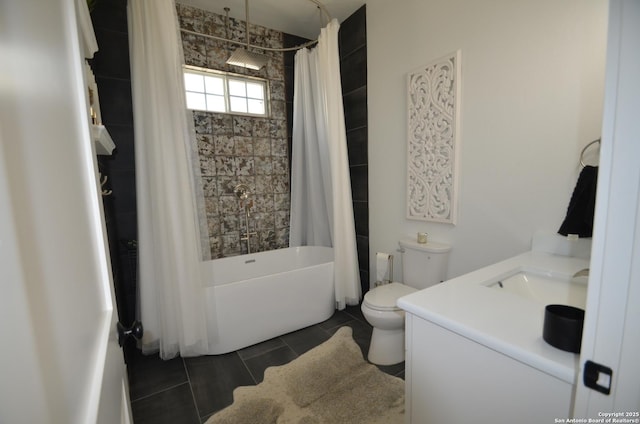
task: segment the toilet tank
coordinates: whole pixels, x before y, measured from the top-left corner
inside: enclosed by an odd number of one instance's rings
[[[399,241],[402,253],[403,281],[406,285],[419,289],[424,289],[445,280],[451,246],[441,243],[430,241],[424,244],[419,243],[415,240],[406,238]]]

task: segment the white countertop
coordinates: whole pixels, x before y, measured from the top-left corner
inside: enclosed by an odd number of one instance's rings
[[[514,269],[523,267],[547,270],[559,275],[564,275],[570,278],[576,272],[589,266],[588,259],[556,255],[543,252],[531,251],[449,280],[437,285],[400,298],[397,305],[406,311],[418,317],[429,321],[571,384],[575,382],[579,355],[563,351],[552,346],[545,342],[542,337],[545,304],[508,292],[487,287],[482,284],[499,277],[507,275]]]

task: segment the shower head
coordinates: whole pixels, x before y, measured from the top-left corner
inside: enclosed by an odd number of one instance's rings
[[[245,11],[246,15],[245,24],[246,44],[246,48],[240,48],[236,49],[226,63],[232,65],[239,66],[254,70],[259,70],[268,62],[268,56],[262,54],[249,51],[250,43],[250,34],[249,11],[249,0],[245,0]],[[227,19],[227,26],[228,24],[228,18]],[[228,16],[228,10],[226,15]]]
[[[258,53],[249,51],[244,48],[237,48],[229,58],[226,63],[232,65],[244,67],[249,69],[258,70],[265,66],[268,60],[268,56]]]

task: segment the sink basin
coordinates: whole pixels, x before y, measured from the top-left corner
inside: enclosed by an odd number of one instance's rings
[[[529,269],[516,269],[504,277],[497,280],[490,281],[486,286],[493,289],[511,293],[536,301],[545,305],[552,304],[560,304],[573,306],[579,308],[584,309],[586,304],[587,288],[587,277],[579,277],[573,278],[570,276],[559,275],[539,270]]]

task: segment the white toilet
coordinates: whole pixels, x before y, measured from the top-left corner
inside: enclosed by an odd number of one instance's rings
[[[404,284],[397,282],[393,282],[376,287],[365,294],[361,307],[364,317],[373,327],[373,331],[368,356],[370,362],[380,365],[391,365],[405,361],[404,342],[405,333],[404,326],[404,312],[396,304],[399,298],[419,290],[427,288],[444,280],[446,273],[451,246],[430,241],[424,245],[410,239],[399,240],[402,254],[402,263]]]

